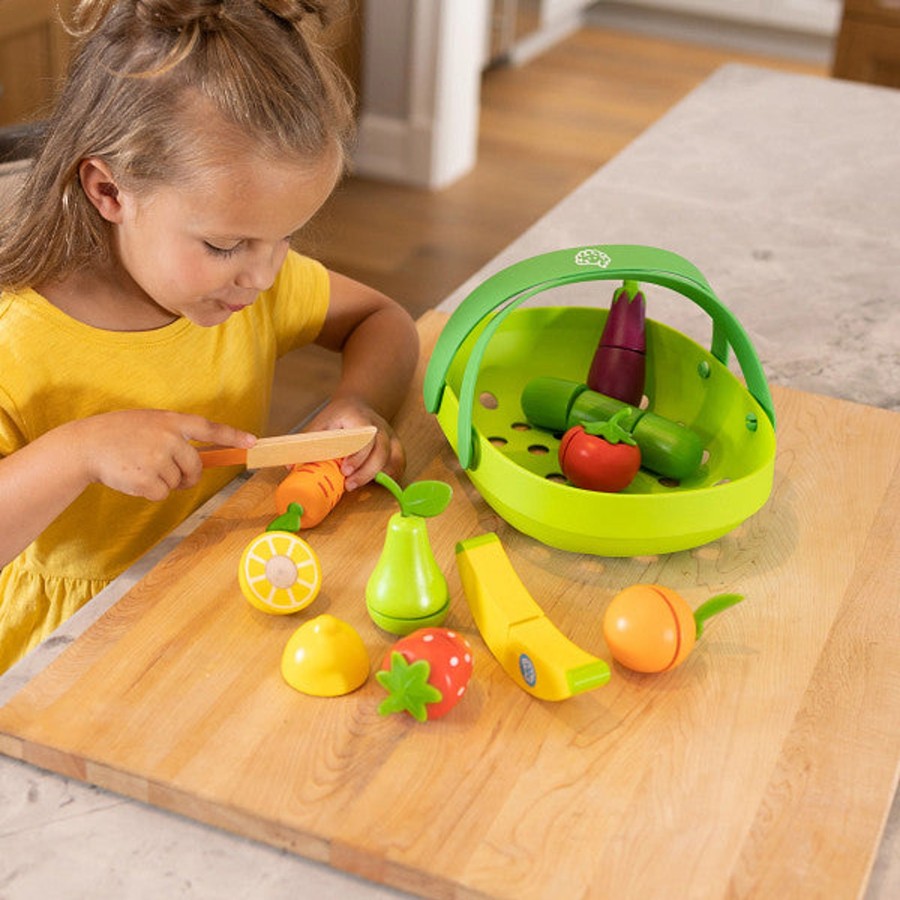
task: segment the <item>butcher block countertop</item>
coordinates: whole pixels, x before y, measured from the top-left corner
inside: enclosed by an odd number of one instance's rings
[[[709,546],[657,558],[603,559],[555,551],[517,533],[494,515],[464,476],[436,423],[423,408],[418,382],[397,422],[411,461],[406,480],[440,478],[453,486],[451,507],[428,523],[434,553],[450,584],[452,608],[446,624],[470,638],[476,665],[469,694],[446,718],[425,724],[376,712],[383,693],[373,678],[352,695],[324,700],[296,693],[280,677],[281,652],[288,637],[304,620],[326,611],[356,626],[375,662],[393,640],[368,620],[363,593],[396,503],[377,485],[347,496],[324,523],[305,534],[324,567],[324,590],[308,611],[284,618],[259,613],[242,598],[235,573],[242,548],[273,518],[275,471],[255,475],[53,663],[0,710],[0,748],[5,754],[424,896],[599,897],[853,896],[863,888],[893,794],[898,764],[897,584],[900,579],[900,415],[776,387],[779,444],[773,493],[767,505],[735,532]],[[711,621],[691,657],[670,674],[638,676],[614,665],[609,685],[558,703],[536,700],[512,683],[479,639],[455,572],[455,542],[489,530],[498,533],[523,583],[559,628],[582,647],[609,659],[601,634],[602,613],[616,591],[635,582],[658,582],[678,590],[694,607],[717,592],[740,591],[746,601]],[[435,311],[419,323],[426,354],[447,317]]]

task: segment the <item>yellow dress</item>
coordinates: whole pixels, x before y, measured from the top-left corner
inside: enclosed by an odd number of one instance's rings
[[[205,328],[182,318],[160,329],[142,332],[110,332],[75,321],[32,290],[0,295],[0,457],[9,455],[47,431],[66,422],[117,409],[160,408],[200,415],[260,434],[267,421],[276,358],[315,339],[323,325],[328,305],[328,274],[319,263],[290,252],[274,284],[249,307],[215,327]],[[160,503],[127,496],[100,485],[90,485],[23,553],[0,571],[0,673],[15,662],[215,493],[235,474],[233,469],[209,469],[194,489],[174,491]]]

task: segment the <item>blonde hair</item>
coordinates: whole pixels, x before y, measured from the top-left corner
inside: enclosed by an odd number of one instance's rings
[[[197,107],[213,109],[262,156],[317,161],[337,144],[346,159],[353,132],[353,96],[346,79],[315,39],[313,27],[328,22],[327,4],[310,0],[80,0],[72,13],[72,30],[78,39],[60,96],[47,124],[43,145],[15,201],[0,213],[0,289],[15,289],[56,279],[107,257],[110,248],[108,226],[82,191],[79,176],[80,161],[93,156],[104,160],[120,183],[138,191],[191,178],[204,151],[204,121],[196,116]]]

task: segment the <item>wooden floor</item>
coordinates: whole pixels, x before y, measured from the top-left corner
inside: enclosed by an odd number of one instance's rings
[[[827,77],[826,67],[594,28],[585,28],[522,67],[491,69],[483,78],[479,156],[474,170],[445,190],[432,192],[354,177],[346,179],[305,234],[301,248],[334,269],[369,284],[396,298],[416,317],[440,301],[725,62],[737,61]],[[280,362],[269,433],[288,430],[327,396],[339,372],[335,359],[313,347]]]

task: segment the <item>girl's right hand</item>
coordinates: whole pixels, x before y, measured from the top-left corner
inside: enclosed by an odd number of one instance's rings
[[[0,566],[4,566],[21,552],[92,483],[101,483],[120,492],[154,501],[164,500],[173,489],[190,487],[198,482],[203,467],[198,453],[190,441],[248,448],[257,440],[247,432],[197,416],[159,410],[128,410],[96,415],[67,423],[47,432],[0,461],[0,505],[8,527],[0,528]]]
[[[165,499],[172,490],[192,487],[198,482],[202,471],[202,464],[197,450],[189,441],[248,449],[257,441],[254,435],[227,425],[213,422],[200,416],[161,410],[123,410],[94,416],[71,423],[74,445],[82,455],[89,482],[99,483],[125,494],[157,501]]]

